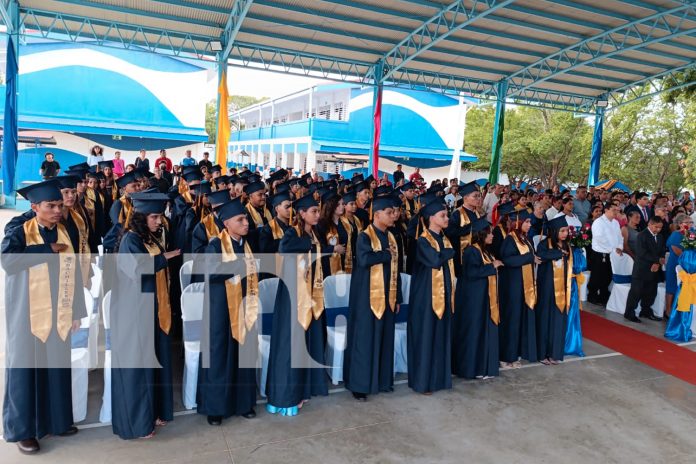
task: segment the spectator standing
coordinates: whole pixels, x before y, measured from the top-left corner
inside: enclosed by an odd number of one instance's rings
[[[40,169],[40,174],[44,180],[46,180],[57,176],[60,172],[60,166],[58,162],[54,160],[54,155],[50,152],[45,152],[45,159],[42,163]]]
[[[114,154],[113,167],[113,174],[118,178],[125,174],[125,163],[123,159],[121,159],[121,152],[116,150]]]
[[[197,164],[196,160],[192,157],[192,153],[191,150],[187,150],[186,149],[184,158],[182,160],[181,165],[185,167],[188,166],[193,166],[197,165]]]
[[[161,166],[161,163],[165,162],[165,169],[167,173],[171,173],[172,171],[172,167],[173,165],[171,159],[167,158],[166,150],[162,149],[161,149],[159,153],[159,157],[156,160],[155,166]]]
[[[593,304],[606,305],[609,297],[609,292],[608,288],[612,278],[612,271],[610,259],[610,254],[615,251],[619,255],[623,255],[623,239],[618,221],[614,218],[619,214],[619,205],[611,204],[606,209],[604,214],[592,223],[592,237],[591,252],[588,261],[589,269],[591,273],[588,285],[588,301]]]
[[[638,234],[636,254],[632,275],[631,285],[625,308],[624,318],[632,322],[642,322],[635,314],[635,309],[640,301],[641,307],[640,316],[655,321],[659,321],[663,319],[654,315],[652,308],[657,292],[658,283],[660,279],[661,266],[665,263],[664,253],[665,243],[661,233],[663,226],[662,218],[653,215],[649,220],[647,228]]]
[[[493,208],[500,200],[500,196],[502,192],[502,185],[496,183],[488,192],[484,198],[482,206],[486,215],[488,222],[493,223]]]
[[[104,160],[103,150],[101,146],[95,144],[92,148],[88,157],[88,162],[89,166],[96,166],[99,162]]]
[[[149,159],[147,159],[146,154],[146,150],[142,148],[139,152],[139,154],[138,158],[136,158],[134,165],[135,169],[141,169],[146,171],[150,171]]]
[[[636,201],[636,205],[630,205],[626,207],[625,212],[627,215],[630,211],[637,210],[641,216],[641,220],[638,227],[639,231],[644,230],[647,226],[649,220],[652,215],[652,212],[649,206],[649,197],[647,193],[643,192],[640,192],[635,195]]]
[[[401,164],[397,164],[396,171],[394,171],[393,176],[393,180],[395,185],[398,185],[400,181],[404,179],[405,175],[402,170],[402,166]]]
[[[588,194],[586,186],[580,185],[576,190],[576,196],[574,200],[573,212],[578,218],[582,224],[587,223],[591,211],[591,207],[590,203],[587,198]]]
[[[206,167],[208,171],[211,171],[213,166],[212,162],[209,160],[209,156],[210,156],[209,152],[204,152],[203,155],[203,159],[199,161],[198,165],[199,165],[200,168]]]

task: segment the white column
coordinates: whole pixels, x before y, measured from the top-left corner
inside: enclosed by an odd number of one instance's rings
[[[465,127],[466,121],[466,115],[469,108],[464,101],[464,97],[459,96],[459,109],[457,125],[457,133],[453,157],[449,172],[448,178],[451,179],[456,178],[459,182],[461,174],[461,164],[460,157],[464,140]]]
[[[307,172],[311,172],[316,169],[316,153],[311,142],[308,143],[307,166]]]
[[[287,168],[288,166],[287,154],[285,150],[285,144],[282,144],[281,149],[281,168]]]
[[[313,99],[313,95],[314,87],[313,87],[309,89],[309,109],[308,113],[309,115],[308,119],[312,118],[312,113]]]
[[[300,155],[298,151],[298,144],[296,143],[295,142],[294,147],[293,170],[299,173],[301,169],[300,159]]]

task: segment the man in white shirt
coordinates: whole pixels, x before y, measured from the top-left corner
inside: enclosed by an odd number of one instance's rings
[[[612,279],[612,271],[610,259],[610,254],[614,251],[619,255],[623,255],[623,240],[619,223],[616,218],[620,212],[620,208],[616,202],[607,206],[603,215],[592,223],[592,239],[591,252],[588,258],[589,269],[591,273],[588,285],[588,299],[589,303],[605,306],[609,298],[609,285]]]
[[[552,197],[552,207],[548,208],[546,212],[547,220],[549,221],[553,219],[561,212],[562,208],[562,198],[560,195]]]
[[[499,202],[500,196],[502,192],[502,185],[498,184],[492,186],[490,190],[484,198],[482,206],[487,217],[488,222],[493,222],[492,218],[493,210],[494,206]]]
[[[450,211],[454,210],[457,206],[457,203],[463,198],[458,194],[459,186],[457,185],[452,185],[450,188],[450,193],[447,194],[444,199]]]

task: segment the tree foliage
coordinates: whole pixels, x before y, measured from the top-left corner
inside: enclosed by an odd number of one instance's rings
[[[216,138],[217,120],[217,100],[212,100],[206,104],[206,111],[205,128],[209,136],[208,143],[215,143]],[[228,114],[232,114],[234,112],[261,102],[268,100],[268,97],[257,98],[252,96],[234,95],[229,97],[228,108]],[[236,120],[231,120],[230,122],[232,130],[239,130]]]

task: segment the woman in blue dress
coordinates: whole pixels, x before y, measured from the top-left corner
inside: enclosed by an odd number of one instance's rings
[[[683,251],[681,244],[685,231],[689,230],[693,225],[693,220],[685,214],[678,214],[673,220],[676,230],[671,233],[666,244],[669,254],[665,269],[665,274],[666,298],[664,319],[668,321],[677,288],[676,266]]]

